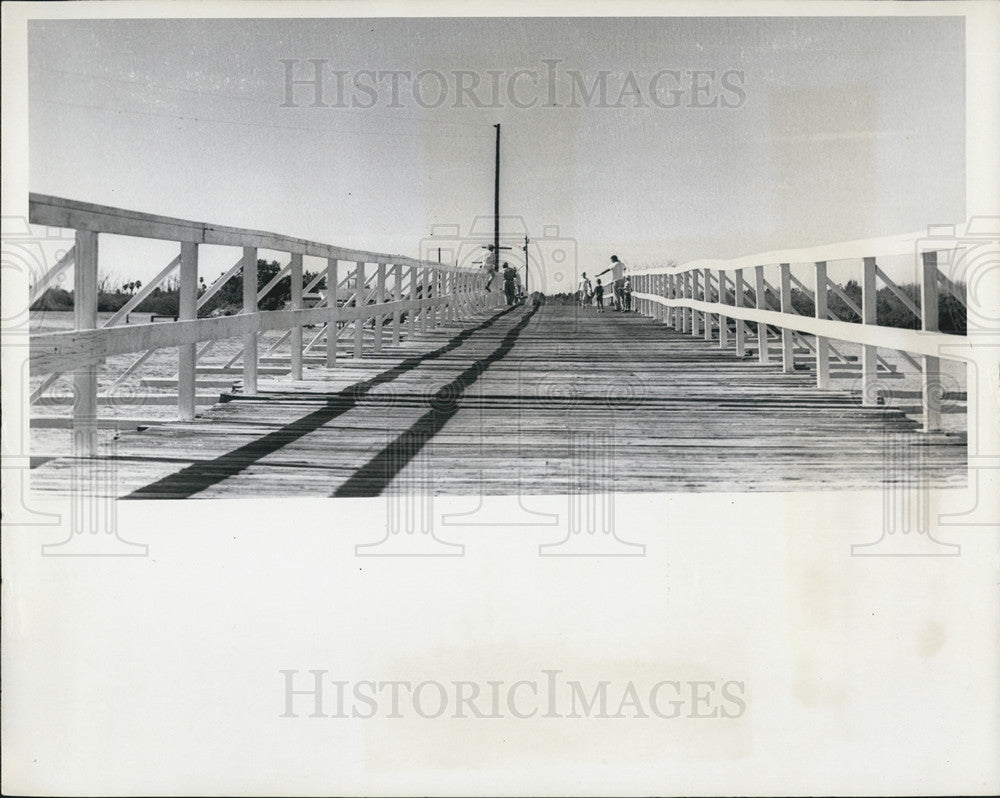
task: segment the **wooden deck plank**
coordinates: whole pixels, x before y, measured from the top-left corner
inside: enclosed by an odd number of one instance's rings
[[[341,357],[333,370],[308,365],[322,358],[308,358],[302,381],[283,376],[260,380],[258,395],[231,394],[193,421],[168,423],[100,439],[99,456],[114,456],[119,497],[180,497],[376,495],[386,491],[433,489],[438,494],[566,493],[595,491],[768,490],[876,487],[887,479],[887,442],[905,440],[915,455],[888,478],[946,486],[965,484],[966,447],[960,435],[917,435],[918,423],[896,408],[864,407],[849,390],[819,391],[809,369],[783,374],[780,364],[766,365],[635,314],[596,313],[567,306],[547,305],[479,316],[465,325],[450,323],[359,360]],[[74,464],[51,433],[37,440],[33,429],[33,450],[41,462],[32,472],[33,490],[66,492]]]

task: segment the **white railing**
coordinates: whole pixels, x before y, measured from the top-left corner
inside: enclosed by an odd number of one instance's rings
[[[879,367],[887,371],[891,368],[877,350],[893,349],[922,374],[923,429],[928,432],[941,430],[941,358],[966,361],[974,360],[972,348],[964,336],[939,332],[939,293],[943,288],[964,305],[966,300],[953,281],[939,271],[938,255],[954,248],[915,233],[888,238],[842,243],[818,248],[767,253],[728,260],[693,261],[682,265],[637,270],[632,277],[638,310],[684,333],[718,341],[721,348],[733,347],[737,356],[746,356],[749,340],[754,339],[760,363],[772,363],[768,328],[776,328],[783,372],[795,370],[797,342],[814,358],[817,388],[829,389],[831,357],[846,363],[833,341],[842,341],[860,345],[862,403],[872,405],[879,400]],[[878,325],[877,321],[877,291],[880,280],[920,322],[920,330]],[[910,256],[919,268],[920,301],[918,306],[879,266],[879,258]],[[860,307],[828,275],[828,263],[856,269],[861,289]],[[796,314],[792,304],[793,286],[813,301],[815,312],[813,317]],[[831,292],[860,318],[860,323],[842,321],[829,310]],[[792,267],[811,272],[811,287],[794,275]],[[767,271],[777,269],[777,287],[767,281]],[[778,308],[769,307],[768,296],[776,297]]]
[[[31,193],[29,201],[29,222],[76,231],[74,248],[32,286],[32,299],[38,299],[60,271],[74,267],[74,330],[34,334],[30,341],[30,373],[48,375],[31,397],[36,401],[61,373],[72,373],[75,393],[73,415],[74,449],[81,457],[95,452],[98,398],[97,369],[105,358],[128,353],[143,353],[112,385],[112,389],[137,369],[159,348],[178,347],[178,413],[183,420],[195,418],[197,361],[220,339],[243,337],[243,348],[227,365],[242,361],[242,388],[247,395],[258,392],[258,335],[268,331],[286,331],[278,343],[291,339],[289,367],[292,379],[301,379],[303,355],[325,336],[327,367],[337,364],[337,340],[353,334],[353,356],[363,356],[363,328],[369,320],[374,324],[374,352],[381,349],[385,324],[390,325],[394,343],[405,333],[424,332],[444,322],[464,319],[486,301],[479,290],[479,271],[386,254],[336,246],[259,231],[206,224]],[[178,242],[179,254],[102,327],[98,327],[98,279],[99,235],[106,234]],[[175,272],[179,272],[179,318],[172,323],[122,324],[132,310]],[[202,243],[240,248],[240,258],[199,297],[198,260]],[[243,306],[240,314],[216,318],[198,318],[197,313],[229,280],[242,272]],[[291,259],[268,284],[258,291],[258,250],[287,253]],[[287,276],[291,279],[291,300],[287,309],[261,312],[257,304]],[[324,258],[326,270],[303,287],[303,256]],[[303,293],[313,290],[324,276],[328,287],[322,300],[312,308],[304,308]],[[303,347],[303,327],[320,324],[322,330]],[[341,262],[352,264],[340,280]]]

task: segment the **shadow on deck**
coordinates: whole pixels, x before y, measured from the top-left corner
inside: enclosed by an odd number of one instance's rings
[[[870,488],[896,481],[960,487],[966,483],[966,448],[964,435],[924,435],[900,409],[863,406],[849,390],[819,391],[808,369],[789,374],[718,348],[717,344],[677,333],[639,314],[604,313],[567,306],[547,305],[483,314],[469,326],[448,325],[359,360],[307,371],[302,381],[262,378],[257,395],[228,394],[193,422],[175,422],[117,434],[102,431],[98,455],[113,472],[106,489],[128,499],[242,496],[373,496],[392,490],[458,495],[551,494],[615,491],[773,491],[837,488]],[[34,458],[32,489],[66,492],[79,462],[56,450]]]

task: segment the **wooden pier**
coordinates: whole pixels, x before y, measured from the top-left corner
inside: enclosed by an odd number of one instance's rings
[[[33,336],[30,360],[34,374],[72,372],[78,390],[71,433],[52,430],[32,451],[31,489],[67,493],[81,464],[99,462],[107,466],[97,491],[123,498],[373,496],[394,492],[507,495],[603,492],[744,491],[867,488],[893,483],[959,487],[966,484],[966,436],[943,430],[938,351],[961,361],[963,337],[936,332],[936,301],[939,278],[934,259],[926,255],[922,330],[879,327],[873,311],[875,278],[888,279],[871,256],[862,258],[865,292],[860,325],[832,320],[825,314],[828,285],[825,260],[815,259],[816,318],[795,315],[788,296],[794,273],[781,262],[775,290],[759,265],[745,281],[742,263],[687,266],[633,275],[637,312],[596,314],[595,308],[543,303],[505,308],[479,287],[477,271],[244,231],[33,197],[34,221],[77,229],[75,294],[93,305],[98,231],[179,240],[182,293],[197,280],[197,242],[238,246],[243,254],[223,280],[243,274],[244,313],[223,319],[197,318],[196,296],[189,290],[177,322],[97,328],[94,307],[77,309],[78,330]],[[144,352],[129,373],[154,349],[177,350],[177,418],[148,425],[121,425],[98,418],[97,367],[107,356]],[[255,268],[258,246],[291,253],[292,305],[286,310],[259,312]],[[916,408],[885,400],[886,387],[900,376],[885,350],[893,349],[920,370]],[[338,290],[310,309],[303,306],[302,256],[325,259],[327,283]],[[197,364],[215,340],[236,336],[245,342],[241,354],[223,365]],[[262,332],[282,332],[287,354],[257,351]],[[337,266],[346,258],[355,265],[342,281]],[[202,406],[209,388],[219,391],[217,404]],[[768,307],[768,293],[780,298],[780,309]],[[861,354],[852,356],[838,350],[846,342]],[[355,289],[342,295],[348,277]]]

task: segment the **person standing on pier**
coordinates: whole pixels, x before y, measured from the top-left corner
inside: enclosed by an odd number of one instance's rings
[[[583,307],[588,305],[593,291],[591,282],[586,273],[587,272],[583,272],[579,288],[580,296],[580,305]]]
[[[507,306],[513,306],[516,296],[516,281],[517,273],[506,261],[503,265],[503,274],[504,290]]]
[[[594,289],[594,297],[597,308],[597,312],[602,313],[604,312],[603,304],[604,288],[599,277],[596,281],[596,285]]]
[[[612,280],[614,297],[618,310],[622,309],[622,304],[625,278],[624,275],[626,268],[625,264],[620,261],[617,255],[611,255],[611,263],[609,267],[597,275],[597,278],[609,272],[612,272]]]

